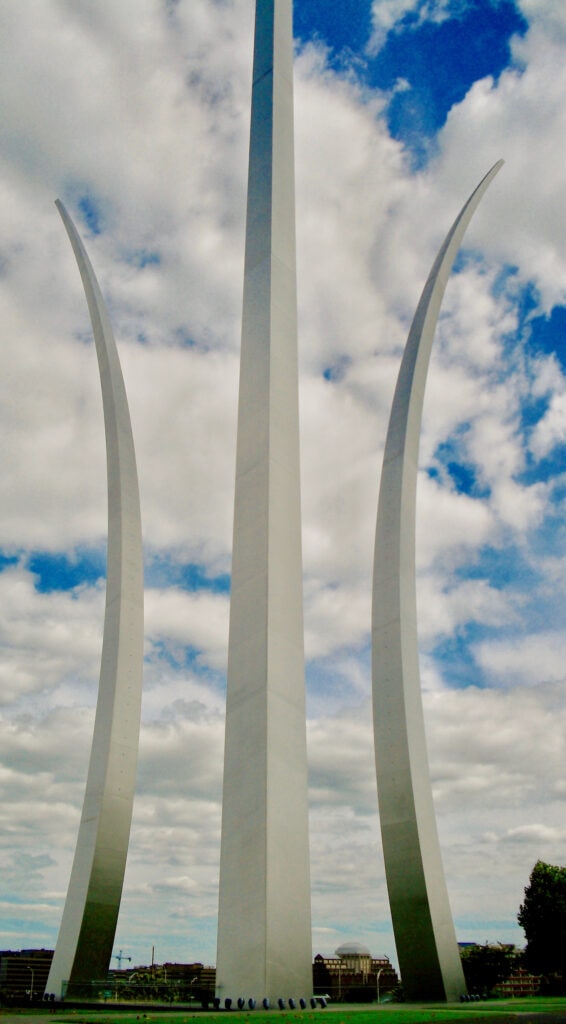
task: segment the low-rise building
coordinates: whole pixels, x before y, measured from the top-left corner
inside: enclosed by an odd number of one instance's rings
[[[192,1002],[205,1003],[214,998],[215,978],[215,968],[205,966],[199,961],[190,964],[167,962],[148,966],[137,966],[131,969],[110,971],[107,988],[111,992],[113,997],[122,1001],[150,1001],[184,1003]]]
[[[27,1002],[42,1000],[53,955],[54,950],[38,949],[26,949],[18,951],[6,950],[0,952],[0,1005],[21,1004]]]
[[[373,957],[369,949],[360,943],[352,942],[341,945],[337,950],[334,957],[323,957],[320,953],[315,956],[313,967],[313,986],[315,995],[328,995],[335,1002],[369,1002],[378,1001],[398,987],[399,980],[396,972],[387,956]]]
[[[541,976],[531,974],[526,970],[522,968],[516,968],[508,978],[497,984],[494,990],[494,994],[501,997],[510,998],[515,998],[531,996],[538,994],[541,984]]]

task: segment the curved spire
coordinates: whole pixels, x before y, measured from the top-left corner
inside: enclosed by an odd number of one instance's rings
[[[139,491],[132,431],[124,382],[109,318],[92,266],[73,223],[62,202],[55,202],[68,234],[82,278],[92,324],[101,382],[106,440],[108,495],[108,536],[106,602],[99,688],[93,739],[82,815],[71,876],[56,948],[45,992],[57,995],[90,993],[90,982],[106,977],[110,963],[122,891],[131,822],[139,740],[143,655],[143,562]]]
[[[438,253],[420,299],[407,340],[393,400],[383,460],[376,529],[372,621],[372,664],[375,750],[380,819],[387,883],[397,951],[405,994],[410,1000],[455,999],[466,990],[446,889],[437,832],[428,763],[419,673],[415,573],[415,516],[419,442],[426,377],[437,319],[449,274],[466,229],[486,189],[503,164],[500,160],[486,175],[461,210]]]

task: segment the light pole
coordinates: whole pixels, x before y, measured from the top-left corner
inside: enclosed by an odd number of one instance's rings
[[[337,1001],[341,1002],[342,998],[343,986],[343,974],[344,968],[348,966],[341,959],[338,965],[338,994]]]
[[[384,969],[383,967],[378,970],[376,979],[377,987],[377,1002],[379,1005],[380,1001],[380,977]]]
[[[25,965],[27,968],[31,973],[31,986],[29,996],[30,994],[30,1003],[33,999],[34,989],[34,968],[30,967],[29,965]]]

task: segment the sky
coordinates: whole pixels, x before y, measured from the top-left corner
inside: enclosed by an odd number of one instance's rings
[[[445,294],[430,366],[421,437],[417,509],[417,571],[421,676],[433,790],[447,883],[458,941],[525,942],[515,918],[534,862],[563,863],[566,834],[565,735],[566,249],[564,183],[566,6],[556,0],[295,0],[295,136],[305,625],[310,803],[313,952],[328,955],[351,939],[396,962],[380,842],[370,709],[371,572],[381,458],[394,386],[410,321],[436,252],[466,197],[498,158],[506,161],[474,217]],[[84,240],[111,314],[129,399],[139,470],[145,554],[145,668],[139,767],[128,863],[114,952],[133,962],[215,961],[222,760],[253,19],[253,0],[45,0],[0,6],[2,119],[0,126],[0,680],[0,949],[54,948],[78,830],[96,702],[105,594],[106,484],[102,408],[94,345],[78,271],[53,200],[64,201]]]

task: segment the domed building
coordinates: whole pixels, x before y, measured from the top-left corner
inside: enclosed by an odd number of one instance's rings
[[[324,957],[320,954],[314,957],[313,972],[314,993],[318,995],[325,995],[338,1002],[366,1002],[379,1001],[385,993],[394,990],[398,984],[398,976],[387,956],[373,957],[368,947],[356,941],[348,941],[339,946],[334,957]]]
[[[345,942],[335,951],[335,955],[342,961],[346,968],[350,969],[356,973],[369,974],[371,969],[372,956],[369,949],[361,943],[355,942]]]

